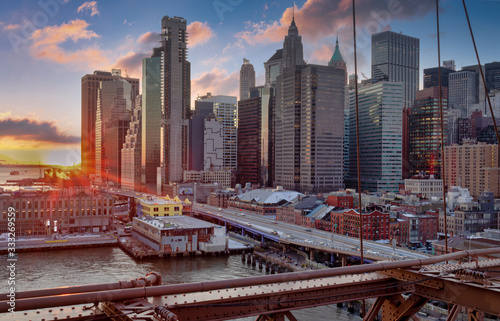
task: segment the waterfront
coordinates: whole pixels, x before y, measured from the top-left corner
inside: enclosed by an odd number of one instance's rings
[[[35,166],[37,165],[31,166],[7,165],[2,165],[0,168],[0,184],[5,184],[7,180],[18,180],[30,178],[32,179],[36,179],[41,177],[46,169],[51,168],[51,166]],[[19,175],[10,175],[10,171],[15,171],[19,172]]]
[[[20,253],[17,263],[16,280],[16,290],[21,291],[25,290],[65,286],[114,282],[122,280],[129,280],[144,276],[152,270],[161,273],[164,284],[188,283],[265,275],[265,271],[260,271],[245,264],[242,264],[240,255],[225,256],[188,257],[135,261],[120,249],[116,247]],[[300,320],[310,319],[317,320],[327,317],[336,320],[361,320],[358,316],[354,316],[334,305],[292,312]],[[0,275],[3,281],[7,279],[8,271],[2,267]],[[7,292],[7,282],[3,282],[1,292]],[[255,320],[255,317],[248,317],[240,320]]]

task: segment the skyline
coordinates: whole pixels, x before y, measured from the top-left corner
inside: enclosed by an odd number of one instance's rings
[[[142,58],[149,57],[154,46],[158,46],[159,22],[164,15],[184,17],[187,21],[189,36],[188,59],[191,63],[192,95],[191,100],[210,92],[214,95],[238,95],[239,71],[244,58],[249,59],[256,70],[256,86],[264,83],[264,63],[280,48],[292,17],[292,3],[287,1],[259,2],[228,1],[167,3],[152,0],[145,8],[137,1],[129,0],[119,6],[114,3],[99,1],[48,0],[44,1],[24,1],[6,4],[0,16],[0,58],[7,63],[2,64],[0,115],[0,153],[22,161],[40,161],[44,163],[68,165],[80,162],[81,78],[95,70],[121,69],[130,76],[140,78]],[[389,28],[420,39],[421,46],[420,65],[420,88],[422,88],[423,69],[437,66],[434,1],[363,1],[357,1],[358,57],[361,80],[364,74],[370,78],[371,34]],[[295,20],[304,44],[304,57],[307,62],[326,65],[333,52],[338,35],[342,54],[346,61],[349,74],[353,72],[352,45],[352,22],[350,1],[307,0],[297,2],[294,11]],[[456,60],[457,68],[477,64],[461,3],[441,0],[442,60]],[[467,4],[482,64],[498,60],[498,44],[494,43],[488,30],[493,30],[500,25],[493,16],[500,8],[500,1],[483,0]]]

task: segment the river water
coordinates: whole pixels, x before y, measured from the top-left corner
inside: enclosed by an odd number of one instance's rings
[[[135,261],[120,249],[116,247],[23,253],[20,253],[16,266],[16,291],[76,285],[104,283],[140,278],[153,270],[162,274],[163,284],[186,283],[237,278],[262,275],[266,273],[242,263],[240,255],[209,257],[185,257]],[[291,312],[299,320],[319,320],[323,319],[344,321],[349,320],[362,320],[359,317],[348,313],[344,310],[339,309],[334,305],[301,310]],[[0,267],[1,292],[7,292],[7,278],[8,270],[4,267]],[[255,320],[257,317],[248,317],[239,320]],[[7,261],[1,260],[0,264],[7,265]]]

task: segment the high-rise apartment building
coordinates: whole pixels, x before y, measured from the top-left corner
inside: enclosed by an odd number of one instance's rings
[[[131,84],[130,98],[133,102],[139,93],[139,79],[124,77],[121,76],[121,71],[113,69],[113,72],[99,71],[94,71],[94,73],[85,75],[81,80],[81,145],[82,171],[84,175],[91,176],[95,175],[95,151],[96,147],[95,142],[95,136],[97,105],[97,95],[101,82],[114,81],[118,79],[124,79]]]
[[[481,76],[481,69],[484,75],[485,73],[485,67],[483,64],[480,69],[478,65],[470,65],[472,66],[468,66],[462,67],[462,71],[467,71],[474,72],[476,77],[476,98],[475,100],[477,103],[486,102],[485,89],[484,83]]]
[[[127,132],[121,153],[121,188],[127,188],[140,191],[141,186],[141,177],[142,135],[142,118],[141,114],[142,110],[142,94],[136,97],[136,102]]]
[[[190,116],[190,64],[187,60],[187,24],[185,18],[164,16],[161,25],[162,30],[160,36],[161,40],[160,55],[161,69],[160,80],[161,102],[161,121],[160,146],[161,183],[166,185],[170,182],[183,181],[183,171],[187,170],[188,160],[188,120]]]
[[[249,96],[250,89],[255,86],[255,71],[253,66],[250,62],[250,61],[244,58],[243,61],[243,65],[241,66],[240,73],[240,95],[239,99],[242,100],[247,99]]]
[[[372,35],[372,69],[371,67],[372,79],[375,81],[385,80],[393,82],[400,82],[404,84],[403,99],[403,107],[411,107],[416,96],[419,86],[419,39],[391,31],[385,31]]]
[[[459,186],[464,188],[468,188],[472,196],[477,196],[486,191],[492,192],[496,197],[500,197],[500,171],[498,159],[498,145],[482,143],[477,143],[472,140],[464,140],[463,145],[454,145],[445,147],[446,187]]]
[[[409,174],[412,175],[423,173],[426,175],[434,175],[435,178],[441,178],[441,153],[440,144],[441,138],[440,117],[439,94],[439,87],[431,87],[419,91],[414,104],[409,113],[408,129],[409,137],[409,156],[408,160]],[[442,103],[445,130],[447,122],[447,100],[443,98]],[[447,88],[442,87],[442,98],[447,96]],[[444,132],[444,137],[446,145],[447,134]]]
[[[114,81],[109,81],[101,82],[97,95],[97,102],[95,144],[96,148],[95,153],[95,172],[96,182],[102,184],[112,184],[118,186],[121,184],[121,150],[125,141],[125,137],[129,126],[133,104],[131,98],[132,85],[124,79],[117,79]]]
[[[161,121],[161,73],[161,48],[155,48],[152,57],[144,58],[142,62],[142,114],[142,133],[141,137],[142,141],[141,162],[141,183],[149,193],[156,191],[157,177],[157,170],[160,166],[161,141],[160,137]]]
[[[212,96],[211,93],[207,93],[207,95],[198,97],[198,101],[205,102],[209,102],[213,103],[213,112],[217,121],[222,125],[223,131],[223,162],[222,169],[234,171],[237,169],[237,97],[220,95]]]
[[[238,104],[238,160],[237,183],[244,184],[248,183],[257,184],[260,186],[272,186],[272,158],[273,142],[272,138],[273,116],[273,88],[261,86],[252,88],[250,92],[250,98],[245,100],[240,100]]]
[[[376,192],[397,192],[402,181],[402,136],[403,84],[396,82],[381,81],[377,83],[361,86],[358,91],[359,135],[360,147],[361,189]],[[356,118],[355,109],[355,90],[349,90],[349,133],[349,178],[345,185],[357,189],[357,180],[358,176],[357,167]]]

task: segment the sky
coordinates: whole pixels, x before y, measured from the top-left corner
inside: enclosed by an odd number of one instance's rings
[[[289,1],[199,0],[123,0],[119,1],[45,0],[20,0],[16,1],[3,1],[0,16],[0,135],[0,160],[11,158],[24,162],[41,162],[47,164],[70,165],[80,162],[81,100],[81,77],[96,70],[119,68],[130,76],[140,78],[142,59],[151,55],[153,47],[158,46],[161,18],[166,15],[186,18],[188,25],[192,100],[209,92],[215,95],[238,95],[239,70],[244,58],[249,59],[256,71],[257,85],[264,84],[264,64],[282,44],[293,14],[303,42],[305,59],[307,63],[327,64],[333,52],[337,35],[349,73],[353,73],[352,0],[307,0]],[[357,47],[360,78],[370,77],[371,45],[371,34],[385,30],[400,32],[420,39],[420,84],[422,80],[423,69],[438,66],[435,0],[356,0]],[[477,64],[462,3],[458,0],[440,0],[441,52],[442,60],[455,60],[457,68]],[[467,4],[482,64],[500,60],[500,45],[496,33],[500,28],[500,0],[467,0]]]

